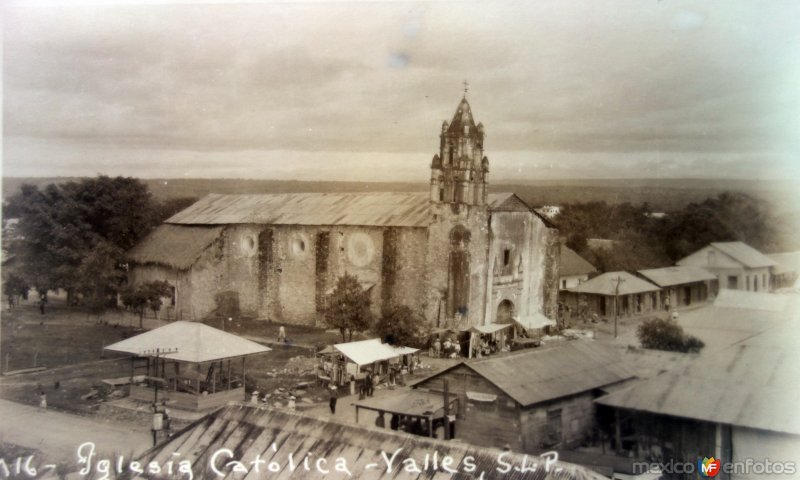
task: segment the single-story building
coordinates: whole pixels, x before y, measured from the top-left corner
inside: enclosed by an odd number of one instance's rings
[[[709,355],[701,355],[685,367],[643,381],[595,400],[597,404],[615,410],[616,426],[606,426],[607,430],[621,436],[620,445],[640,458],[663,458],[665,462],[696,462],[698,455],[718,458],[726,462],[790,462],[796,466],[800,460],[800,419],[796,414],[796,403],[800,390],[797,380],[797,366],[800,362],[797,351],[765,346],[744,344],[735,346]],[[762,471],[752,471],[726,475],[724,471],[717,478],[725,479],[744,478],[773,478]]]
[[[590,263],[567,246],[562,244],[560,253],[559,274],[559,289],[560,291],[576,287],[580,284],[588,279],[590,274],[597,272],[597,269]]]
[[[595,417],[593,399],[600,395],[600,389],[629,379],[634,376],[615,350],[588,340],[574,340],[555,346],[485,359],[463,362],[414,383],[413,388],[443,394],[446,381],[449,393],[459,399],[456,417],[454,437],[473,444],[485,446],[498,446],[507,445],[513,450],[533,453],[548,449],[561,448],[577,444],[590,435],[594,427]]]
[[[675,265],[701,267],[717,276],[719,289],[734,289],[752,291],[766,291],[770,290],[772,269],[778,263],[743,242],[713,242],[707,246],[677,261]]]
[[[632,384],[595,400],[599,407],[610,409],[616,425],[606,425],[607,430],[618,437],[627,457],[631,454],[640,458],[662,458],[664,463],[679,462],[696,462],[698,456],[713,456],[737,471],[726,473],[724,469],[716,478],[729,479],[774,478],[781,475],[793,476],[791,472],[774,470],[775,465],[800,464],[800,416],[796,415],[800,388],[798,381],[800,358],[800,337],[797,333],[800,320],[797,307],[800,300],[795,296],[723,290],[718,298],[720,305],[700,308],[691,325],[706,327],[709,334],[702,337],[709,343],[698,356],[676,364],[665,373]],[[696,328],[685,328],[688,333],[696,334]],[[772,471],[766,470],[767,461],[773,465]],[[689,319],[687,314],[678,321]]]
[[[641,270],[637,272],[641,277],[662,288],[658,307],[666,310],[683,306],[687,306],[706,301],[711,297],[715,296],[717,291],[717,276],[700,267],[690,266],[672,266],[661,268]]]
[[[643,314],[657,310],[660,304],[660,294],[661,288],[645,280],[624,271],[603,273],[565,292],[565,296],[569,298],[569,305],[575,305],[576,312],[590,315],[594,314],[604,317],[614,317],[619,305],[619,316],[627,316]]]
[[[131,377],[130,398],[144,402],[167,401],[171,407],[187,410],[201,411],[220,407],[231,401],[241,401],[245,399],[245,357],[271,351],[270,348],[198,322],[177,321],[105,347],[105,350],[131,354]],[[142,374],[145,382],[137,384],[132,381]]]
[[[145,467],[154,463],[161,467],[160,473],[148,473],[137,475],[142,478],[165,478],[166,465],[169,461],[177,473],[181,461],[188,461],[185,465],[192,470],[193,478],[271,478],[273,474],[282,479],[366,478],[375,479],[441,479],[502,478],[509,475],[518,480],[608,480],[605,476],[581,466],[559,461],[551,457],[526,457],[519,453],[422,437],[384,429],[370,428],[334,421],[326,421],[297,412],[284,411],[248,405],[231,405],[204,418],[144,454],[139,460]],[[248,472],[236,473],[239,466]]]
[[[320,361],[318,378],[321,382],[332,381],[338,385],[349,383],[352,377],[358,380],[365,378],[368,370],[380,377],[387,376],[393,368],[401,368],[410,364],[410,356],[416,353],[419,349],[408,347],[398,347],[382,343],[380,339],[373,339],[337,344],[327,347],[317,354]]]

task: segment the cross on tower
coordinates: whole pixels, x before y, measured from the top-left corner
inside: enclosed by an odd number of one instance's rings
[[[464,97],[466,97],[466,95],[468,92],[469,85],[467,81],[466,80],[463,82],[464,88]]]

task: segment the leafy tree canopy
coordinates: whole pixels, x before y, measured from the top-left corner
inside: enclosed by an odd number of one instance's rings
[[[422,316],[418,315],[410,307],[403,305],[392,305],[385,310],[374,326],[375,333],[379,335],[384,342],[394,345],[422,348],[426,341],[428,332],[427,325]]]
[[[19,275],[30,285],[41,291],[64,288],[71,294],[80,291],[99,301],[100,293],[118,288],[118,275],[111,271],[117,268],[124,251],[132,247],[160,221],[156,205],[145,184],[134,178],[100,176],[93,178],[59,184],[50,184],[42,189],[27,184],[4,205],[4,211],[19,218],[18,231],[21,238],[12,245],[20,260]]]
[[[148,309],[152,310],[156,316],[163,303],[162,298],[172,296],[172,288],[166,281],[155,281],[145,282],[135,286],[129,285],[123,288],[121,292],[121,300],[124,306],[139,315],[139,327],[143,329],[143,319],[145,311]]]
[[[682,327],[672,320],[668,319],[653,318],[644,321],[637,329],[637,335],[643,348],[689,353],[697,353],[704,347],[704,343],[696,337],[685,334]]]
[[[326,298],[326,306],[324,310],[324,319],[326,324],[332,328],[338,329],[342,336],[342,342],[347,341],[346,333],[351,341],[353,333],[365,331],[371,327],[373,320],[373,316],[370,309],[371,303],[369,292],[362,288],[356,276],[346,274],[339,278],[333,291]]]

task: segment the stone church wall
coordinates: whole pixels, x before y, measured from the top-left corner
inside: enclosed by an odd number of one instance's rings
[[[425,317],[433,326],[450,327],[464,326],[480,324],[484,315],[488,240],[488,209],[484,206],[473,206],[450,204],[433,204],[432,209],[433,221],[428,230],[428,248],[426,263],[427,273],[425,279],[428,289],[426,293],[427,307],[425,311]],[[454,325],[459,319],[448,316],[447,299],[449,282],[451,274],[450,268],[452,247],[451,242],[451,232],[459,225],[470,232],[470,240],[466,249],[469,259],[469,275],[468,308],[467,315],[460,319],[460,325]]]

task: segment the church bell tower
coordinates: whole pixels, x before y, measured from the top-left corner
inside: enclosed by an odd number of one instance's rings
[[[450,123],[443,121],[440,137],[440,149],[439,154],[434,155],[431,166],[431,185],[430,200],[436,203],[464,204],[469,205],[486,205],[487,182],[489,167],[488,158],[482,153],[485,134],[482,123],[475,124],[469,103],[466,98],[466,87],[465,92]]]

